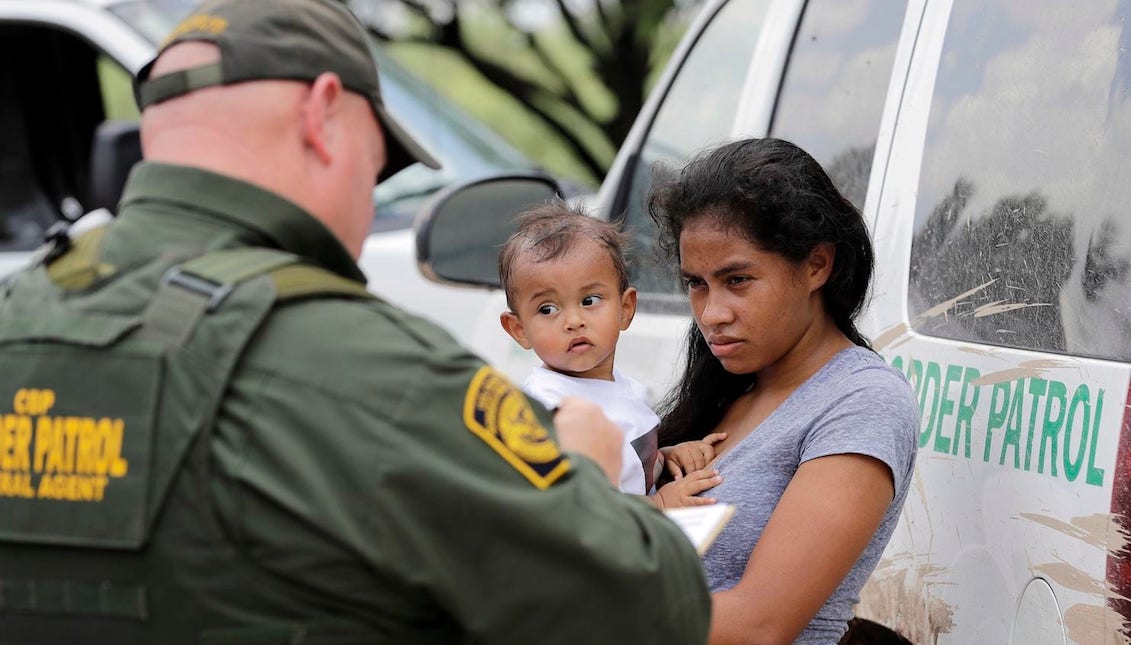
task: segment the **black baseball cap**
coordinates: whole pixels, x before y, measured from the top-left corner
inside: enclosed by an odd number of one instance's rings
[[[345,88],[366,98],[386,134],[386,164],[377,180],[382,180],[418,161],[431,168],[440,168],[440,163],[389,114],[381,97],[378,73],[369,35],[353,14],[340,3],[333,0],[212,0],[203,3],[176,26],[161,45],[155,57],[140,70],[134,80],[135,96],[140,109],[202,88],[258,80],[278,79],[311,82],[324,72],[335,72]],[[172,45],[187,41],[206,41],[218,46],[222,55],[219,62],[149,78],[155,60]]]

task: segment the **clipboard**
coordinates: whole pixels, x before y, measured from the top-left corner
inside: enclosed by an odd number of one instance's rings
[[[684,507],[664,510],[663,513],[680,527],[691,542],[700,556],[704,555],[723,528],[733,515],[736,507],[732,504],[720,504]]]

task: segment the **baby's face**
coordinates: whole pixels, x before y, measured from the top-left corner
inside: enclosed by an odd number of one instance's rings
[[[551,261],[535,262],[524,256],[517,259],[513,271],[512,287],[514,312],[518,320],[518,330],[510,332],[522,346],[534,350],[548,368],[571,376],[612,380],[613,359],[619,332],[627,327],[635,311],[635,291],[620,292],[618,275],[607,252],[594,242],[580,241],[564,255]]]

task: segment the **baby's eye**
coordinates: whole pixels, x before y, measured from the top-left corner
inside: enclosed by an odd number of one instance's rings
[[[582,298],[581,302],[582,306],[586,307],[591,306],[595,304],[603,298],[598,295],[589,295]]]
[[[556,312],[558,309],[555,305],[549,304],[544,304],[539,307],[538,312],[541,315],[550,315]]]

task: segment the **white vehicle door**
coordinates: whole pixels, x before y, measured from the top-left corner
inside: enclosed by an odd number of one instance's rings
[[[891,156],[873,175],[876,282],[864,329],[887,360],[906,373],[919,396],[922,420],[916,476],[902,518],[884,558],[863,593],[857,613],[895,628],[916,643],[1104,644],[1129,642],[1125,626],[1131,613],[1131,572],[1126,553],[1130,424],[1127,412],[1131,351],[1131,217],[1131,165],[1125,162],[1131,139],[1131,2],[1066,3],[1053,0],[943,0],[927,3],[904,77],[900,61],[878,148]]]

